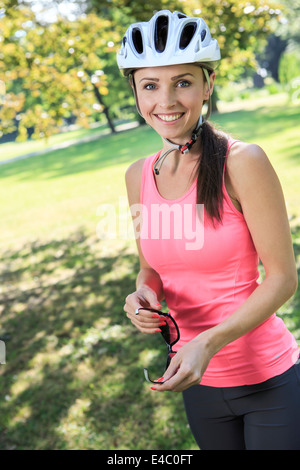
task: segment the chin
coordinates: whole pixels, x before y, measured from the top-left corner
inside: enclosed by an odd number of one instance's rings
[[[157,125],[156,123],[151,122],[151,123],[146,121],[148,125],[154,129],[160,137],[169,140],[174,143],[178,145],[183,145],[187,143],[191,138],[192,134],[194,128],[187,132],[185,129],[186,134],[184,135],[183,136],[182,129],[177,130],[173,129],[171,129],[171,126],[162,129],[162,127]]]

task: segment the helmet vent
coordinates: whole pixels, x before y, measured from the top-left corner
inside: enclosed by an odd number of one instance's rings
[[[155,48],[157,52],[163,52],[165,49],[167,41],[168,35],[169,19],[167,16],[163,15],[158,17],[156,22],[155,29],[155,34],[154,38]]]
[[[203,42],[206,36],[207,31],[204,29],[201,31],[201,41]]]
[[[195,23],[189,23],[183,28],[180,39],[179,48],[183,50],[184,49],[189,45],[194,36],[197,26],[198,25],[194,22]]]
[[[136,50],[139,54],[142,54],[144,49],[143,46],[143,40],[141,32],[139,28],[134,28],[132,31],[132,39],[134,46]]]

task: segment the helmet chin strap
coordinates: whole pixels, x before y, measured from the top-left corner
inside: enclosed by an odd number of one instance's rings
[[[202,123],[203,125],[202,113],[199,119],[198,123],[192,134],[191,138],[186,144],[182,145],[178,145],[171,142],[170,140],[163,138],[164,141],[170,145],[170,148],[165,151],[158,159],[155,164],[153,168],[154,173],[159,176],[159,171],[163,163],[163,162],[169,153],[173,151],[178,150],[183,154],[184,154],[188,153],[202,131]],[[159,164],[159,169],[158,167]]]

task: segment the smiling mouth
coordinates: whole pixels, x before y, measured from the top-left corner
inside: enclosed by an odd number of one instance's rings
[[[161,120],[166,122],[170,122],[179,120],[184,114],[185,113],[179,113],[175,114],[155,114],[155,116],[159,118]]]

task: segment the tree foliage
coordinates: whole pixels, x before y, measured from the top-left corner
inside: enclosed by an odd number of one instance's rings
[[[285,19],[278,33],[287,41],[288,46],[280,60],[279,69],[279,78],[281,82],[286,85],[293,101],[299,103],[299,99],[300,91],[299,93],[300,79],[300,31],[299,27],[300,17],[300,0],[284,0],[285,9],[286,15]]]
[[[116,49],[120,39],[109,20],[101,18],[94,13],[82,16],[73,22],[61,17],[56,23],[42,25],[38,23],[32,11],[22,8],[14,8],[0,19],[1,36],[0,67],[0,79],[6,83],[7,93],[5,102],[0,112],[2,133],[12,132],[18,122],[19,140],[27,139],[28,128],[34,127],[33,137],[38,138],[48,136],[64,123],[64,118],[75,117],[80,126],[88,126],[91,118],[97,119],[101,112],[108,112],[103,99],[109,93],[108,78],[104,70],[111,56],[115,57]]]
[[[284,8],[285,16],[284,20],[277,31],[277,34],[281,36],[289,42],[293,47],[296,44],[300,45],[300,30],[299,26],[300,18],[300,0],[282,0]]]
[[[256,67],[255,55],[265,47],[267,35],[277,26],[282,14],[279,3],[275,0],[228,0],[155,0],[146,3],[140,0],[90,0],[93,7],[100,15],[108,14],[113,15],[114,10],[123,11],[131,21],[148,21],[155,11],[165,9],[181,11],[187,15],[201,17],[207,22],[213,36],[219,41],[222,57],[222,62],[218,74],[218,83],[224,83],[227,79],[234,80],[248,67]],[[123,34],[129,21],[124,25]]]
[[[255,67],[255,56],[262,48],[269,33],[278,23],[281,12],[275,0],[216,0],[154,0],[149,3],[138,0],[86,0],[91,9],[73,21],[60,16],[55,23],[39,22],[31,9],[25,8],[20,0],[18,5],[6,7],[15,0],[3,0],[4,6],[0,12],[0,81],[5,82],[7,91],[6,100],[0,111],[1,127],[2,133],[9,133],[18,127],[19,139],[27,139],[29,128],[34,128],[33,138],[46,137],[57,130],[67,118],[75,118],[80,125],[88,126],[91,120],[100,119],[104,113],[114,131],[110,115],[119,116],[125,106],[133,105],[133,99],[125,80],[121,76],[117,67],[115,54],[128,25],[134,21],[149,20],[155,10],[166,9],[182,11],[189,15],[202,17],[207,21],[213,36],[219,41],[222,57],[221,65],[218,70],[218,85],[237,78],[249,67]]]

